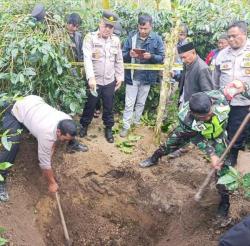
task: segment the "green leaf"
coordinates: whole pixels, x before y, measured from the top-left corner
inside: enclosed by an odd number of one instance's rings
[[[0,80],[3,79],[4,80],[5,79],[9,79],[9,74],[7,73],[0,73]]]
[[[243,187],[246,188],[250,188],[250,173],[248,173],[244,175],[242,179],[243,183]]]
[[[77,107],[77,104],[73,102],[71,102],[70,105],[70,110],[73,112],[75,112]]]
[[[234,168],[230,166],[229,165],[229,169],[230,173],[231,173],[236,176],[239,176],[239,172]]]
[[[23,74],[21,72],[19,75],[19,81],[23,83],[25,82],[25,78]]]
[[[0,181],[4,181],[4,179],[2,175],[0,173]]]
[[[237,178],[230,175],[231,174],[227,174],[219,178],[217,183],[219,184],[226,185],[237,181]]]
[[[6,150],[10,151],[10,150],[12,146],[12,142],[10,141],[8,141],[7,133],[6,132],[4,133],[3,134],[1,138],[2,145],[3,145]]]
[[[12,166],[12,164],[8,162],[3,162],[1,163],[0,164],[0,170],[5,170]]]
[[[29,67],[25,69],[24,74],[27,76],[35,76],[36,74],[35,69],[31,67]]]
[[[239,183],[237,182],[233,182],[229,184],[226,184],[226,187],[229,189],[227,190],[233,191],[239,188]]]
[[[5,231],[6,230],[2,227],[0,227],[0,233],[4,233]]]
[[[135,143],[128,141],[124,141],[123,144],[123,146],[127,147],[131,147],[135,146]]]
[[[63,71],[61,65],[57,65],[57,71],[58,75],[61,75]]]
[[[13,49],[11,52],[12,57],[15,58],[17,57],[18,53],[18,49]]]
[[[134,142],[135,142],[141,139],[141,136],[135,135],[130,135],[128,138],[129,141]]]
[[[127,154],[131,154],[133,150],[131,149],[133,148],[123,146],[119,149],[121,149],[121,151]]]
[[[6,245],[5,244],[9,241],[5,239],[0,237],[0,246]]]

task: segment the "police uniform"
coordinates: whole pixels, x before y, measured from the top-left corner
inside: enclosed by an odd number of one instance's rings
[[[246,83],[249,87],[250,83],[250,40],[247,40],[246,44],[242,48],[235,50],[230,47],[228,47],[222,50],[217,57],[215,63],[215,70],[213,76],[215,82],[218,88],[223,88],[229,83],[236,79]],[[229,116],[228,125],[228,137],[230,141],[248,112],[250,104],[250,99],[248,99],[242,95],[238,95],[233,98],[230,105],[231,109]],[[246,133],[244,130],[237,140],[232,149],[231,154],[233,159],[232,164],[236,164],[237,157],[238,151],[244,147],[244,142],[246,137]]]
[[[111,129],[114,124],[113,110],[114,94],[116,81],[124,81],[124,69],[122,53],[119,37],[112,35],[106,39],[102,38],[98,30],[97,32],[92,32],[86,35],[84,39],[83,45],[84,63],[86,75],[86,79],[95,78],[97,85],[97,90],[98,98],[89,93],[88,99],[83,112],[80,122],[83,127],[87,127],[91,122],[93,118],[96,105],[99,98],[103,99],[102,100],[103,106],[103,114],[102,118],[106,127]],[[116,18],[110,13],[107,17],[103,17],[111,21]],[[115,21],[112,22],[115,24]]]

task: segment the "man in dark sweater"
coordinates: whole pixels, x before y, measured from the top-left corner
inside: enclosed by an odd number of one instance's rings
[[[183,72],[179,77],[175,78],[179,82],[180,98],[179,102],[181,107],[185,102],[189,101],[190,97],[195,93],[199,92],[208,91],[215,89],[215,86],[212,80],[211,72],[208,66],[199,56],[196,52],[193,43],[188,43],[178,47],[178,52],[180,57],[184,64],[184,68]]]
[[[208,66],[199,56],[196,52],[193,43],[185,43],[185,44],[177,46],[177,49],[179,54],[179,58],[182,60],[184,68],[183,72],[172,77],[177,81],[179,81],[179,89],[180,91],[179,104],[180,110],[183,106],[185,102],[186,103],[194,93],[213,90],[216,87],[212,81],[212,75],[210,70]],[[183,153],[187,152],[187,149],[181,148],[170,154],[169,158],[174,158],[179,157]]]

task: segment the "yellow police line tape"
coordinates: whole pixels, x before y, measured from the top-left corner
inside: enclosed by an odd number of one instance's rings
[[[124,68],[126,69],[143,70],[164,70],[164,64],[138,64],[124,63]],[[179,71],[183,70],[183,66],[180,64],[174,63],[172,69],[172,70]],[[70,63],[74,66],[84,66],[84,63],[82,62],[72,62]]]

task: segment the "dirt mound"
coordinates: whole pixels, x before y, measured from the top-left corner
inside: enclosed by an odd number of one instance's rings
[[[153,142],[153,131],[143,127],[135,130],[137,134],[144,136],[138,143],[132,155],[123,154],[112,144],[108,144],[103,136],[100,121],[95,121],[89,131],[89,137],[83,141],[89,146],[90,152],[70,154],[64,152],[65,145],[59,148],[55,155],[53,164],[60,187],[60,196],[63,209],[70,236],[76,246],[89,245],[155,245],[184,246],[217,245],[218,238],[224,231],[213,226],[213,220],[218,202],[218,197],[213,184],[211,186],[204,200],[198,204],[194,202],[193,197],[198,187],[204,179],[210,167],[201,153],[194,148],[182,157],[173,160],[163,159],[159,165],[146,169],[138,168],[138,162],[151,154],[156,147]],[[64,245],[63,233],[57,208],[55,198],[47,194],[46,185],[37,166],[36,145],[35,141],[32,137],[27,135],[22,144],[20,153],[10,180],[11,199],[12,203],[1,205],[1,217],[0,224],[7,229],[7,236],[14,245],[49,245]],[[250,205],[240,194],[232,196],[232,213],[235,223],[249,211]]]

